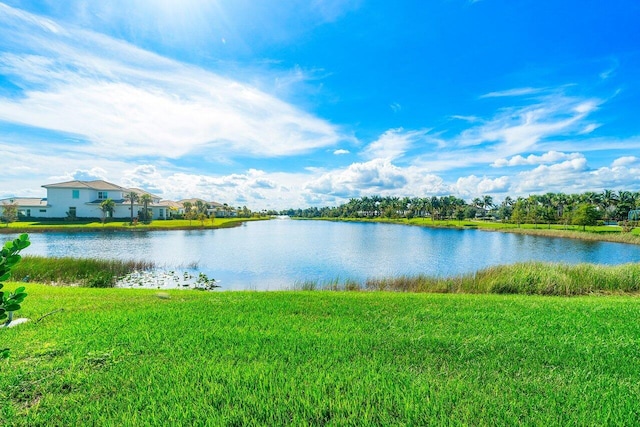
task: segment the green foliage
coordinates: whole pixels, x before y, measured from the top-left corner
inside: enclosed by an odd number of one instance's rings
[[[2,208],[2,215],[1,220],[7,224],[15,222],[18,217],[18,205],[15,203],[3,203]]]
[[[572,220],[575,225],[579,225],[583,226],[583,230],[588,226],[592,226],[597,224],[600,215],[595,206],[591,204],[587,203],[583,203],[578,206],[573,214]]]
[[[107,217],[112,217],[115,209],[115,202],[110,198],[108,198],[100,203],[100,207],[102,214],[102,219],[103,223],[105,222]]]
[[[21,259],[19,252],[30,245],[27,234],[23,234],[12,241],[6,242],[0,253],[0,289],[4,288],[3,282],[9,279],[11,275],[11,271]],[[12,292],[6,292],[0,291],[0,321],[7,319],[10,323],[13,313],[21,308],[21,305],[27,295],[24,287],[20,287]],[[0,348],[0,358],[6,358],[9,354],[9,349],[5,348]]]

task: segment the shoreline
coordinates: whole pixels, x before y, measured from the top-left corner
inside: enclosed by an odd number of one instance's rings
[[[453,221],[444,221],[440,220],[434,223],[420,220],[394,219],[339,218],[325,218],[291,218],[295,220],[315,220],[339,222],[347,222],[391,224],[422,227],[428,228],[465,230],[472,229],[489,232],[500,232],[558,238],[564,238],[591,241],[594,241],[640,245],[640,235],[630,232],[624,233],[618,230],[606,231],[590,231],[588,226],[587,231],[559,229],[557,228],[528,228],[533,224],[523,224],[521,228],[515,227],[506,227],[502,224],[490,223],[489,227],[487,223],[472,221],[465,221],[457,224]]]
[[[75,225],[67,223],[39,225],[0,227],[0,234],[40,233],[59,232],[75,233],[92,232],[145,232],[183,230],[207,230],[240,227],[248,222],[266,220],[269,218],[243,218],[241,219],[228,221],[217,224],[207,224],[203,225],[199,224],[188,225],[182,224],[178,225],[166,226],[149,224],[127,225],[109,225],[117,222],[96,225],[94,221],[84,225],[81,224]],[[167,224],[158,220],[159,224]]]

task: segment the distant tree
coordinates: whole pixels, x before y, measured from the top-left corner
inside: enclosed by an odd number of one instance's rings
[[[105,222],[107,217],[112,217],[115,207],[115,202],[110,198],[107,199],[101,202],[100,207],[102,214],[102,219],[103,225]]]
[[[18,205],[15,203],[3,203],[2,221],[5,222],[8,228],[10,222],[15,222],[18,216]]]
[[[206,213],[202,212],[201,212],[199,213],[198,213],[196,218],[201,222],[201,226],[204,226],[204,223],[208,217],[207,217]]]
[[[184,213],[184,219],[186,219],[190,221],[190,226],[192,221],[196,217],[197,213],[196,212],[193,208],[193,204],[192,203],[187,201],[183,203]]]
[[[151,195],[145,193],[139,197],[139,200],[143,205],[142,215],[143,214],[142,220],[147,223],[150,222],[151,216],[149,213],[149,206],[153,201]]]
[[[511,217],[511,221],[515,223],[519,226],[525,221],[527,215],[526,211],[525,202],[523,199],[518,199],[515,203],[513,208]]]
[[[135,203],[139,200],[139,195],[136,191],[131,191],[125,194],[125,200],[128,200],[130,203],[130,209],[131,219],[130,224],[133,224],[134,220],[134,211],[133,207]]]
[[[200,200],[197,200],[195,204],[195,208],[197,212],[197,214],[205,214],[205,216],[208,209],[209,209],[209,205],[207,203]]]
[[[600,217],[599,213],[596,207],[589,203],[583,203],[578,206],[573,214],[573,224],[583,226],[583,231],[585,231],[587,225],[591,226],[596,225],[598,220]]]

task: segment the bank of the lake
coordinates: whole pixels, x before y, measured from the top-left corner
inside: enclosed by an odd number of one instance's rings
[[[28,284],[28,296],[20,313],[34,321],[0,332],[3,344],[11,348],[11,358],[0,363],[0,424],[14,426],[83,425],[417,425],[440,424],[487,425],[636,425],[640,390],[640,299],[633,297],[557,297],[341,292],[221,292],[169,291],[159,295],[157,291],[52,287]]]
[[[640,264],[635,263],[609,266],[590,264],[579,264],[575,265],[554,263],[529,262],[489,267],[472,273],[448,277],[431,276],[424,274],[369,278],[363,281],[337,279],[324,282],[308,280],[290,284],[288,289],[304,291],[315,290],[344,291],[384,291],[430,293],[511,294],[569,296],[600,294],[637,294],[640,290]],[[60,285],[101,288],[114,287],[120,283],[121,287],[141,287],[139,272],[148,271],[143,277],[153,278],[155,265],[142,261],[130,261],[84,258],[51,258],[35,256],[25,256],[13,270],[12,279],[23,282],[32,281]],[[193,275],[186,275],[192,279],[187,281],[178,273],[174,273],[175,279],[162,287],[157,280],[154,287],[161,289],[184,287],[213,289],[216,280],[200,274],[200,281]]]
[[[0,233],[8,234],[15,233],[66,232],[89,232],[112,231],[142,231],[193,230],[214,229],[236,227],[251,221],[267,220],[269,217],[253,217],[251,218],[219,218],[207,219],[203,221],[195,220],[156,220],[149,223],[140,222],[135,224],[121,220],[113,220],[104,222],[96,221],[23,221],[8,223],[0,227]]]
[[[450,220],[434,220],[423,218],[414,218],[410,219],[404,218],[333,218],[323,217],[321,218],[294,218],[298,220],[317,220],[347,222],[378,223],[397,224],[433,228],[460,229],[477,229],[483,231],[494,231],[550,237],[568,238],[584,240],[634,244],[640,245],[640,227],[634,228],[628,232],[624,232],[620,226],[588,226],[583,230],[583,226],[551,224],[515,224],[490,221]]]

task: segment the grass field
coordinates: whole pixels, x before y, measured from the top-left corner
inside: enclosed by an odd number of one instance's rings
[[[1,344],[12,348],[11,358],[0,362],[0,426],[100,425],[452,425],[637,425],[640,421],[640,299],[629,296],[558,297],[367,292],[249,292],[215,293],[176,290],[161,294],[154,291],[57,287],[28,284],[29,296],[19,314],[35,320],[0,332]],[[65,309],[35,322],[41,316],[61,308]]]
[[[265,217],[260,218],[222,218],[208,219],[203,222],[196,220],[155,220],[148,224],[140,223],[133,225],[127,221],[117,220],[113,220],[103,223],[99,221],[26,221],[14,222],[0,226],[0,233],[24,233],[50,231],[89,231],[112,230],[156,230],[179,229],[220,228],[237,226],[245,222],[251,221],[269,219]]]

